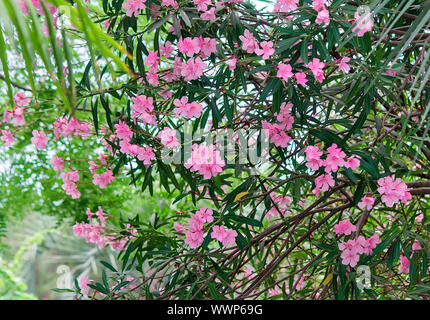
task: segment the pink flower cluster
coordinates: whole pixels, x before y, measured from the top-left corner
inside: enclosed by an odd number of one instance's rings
[[[277,1],[274,6],[274,12],[287,13],[288,13],[297,9],[298,8],[299,0],[277,0]]]
[[[223,244],[224,246],[228,246],[230,244],[235,244],[235,240],[237,236],[237,232],[235,230],[226,228],[222,225],[214,225],[212,229],[211,238],[217,240]]]
[[[283,103],[281,105],[279,114],[276,114],[276,118],[278,122],[277,124],[272,124],[263,119],[262,124],[262,128],[268,130],[269,137],[270,141],[274,143],[276,146],[280,147],[285,148],[291,140],[291,137],[286,134],[286,130],[287,131],[291,130],[294,122],[294,118],[291,114],[291,109],[293,105],[290,103]]]
[[[320,159],[324,152],[319,150],[319,145],[315,146],[310,145],[305,149],[306,167],[312,170],[317,170],[324,165],[326,174],[321,175],[315,179],[316,188],[313,191],[314,194],[318,195],[321,191],[326,192],[329,188],[334,186],[334,180],[330,173],[333,172],[337,172],[340,167],[345,167],[354,170],[360,165],[360,161],[354,155],[348,158],[345,153],[336,144],[332,144],[327,150],[327,154],[326,159]]]
[[[209,179],[217,175],[222,172],[222,169],[225,165],[225,161],[221,159],[220,152],[216,149],[215,145],[211,145],[207,146],[203,144],[202,145],[194,144],[192,147],[191,156],[188,160],[184,165],[187,169],[193,172],[199,172],[205,179]]]
[[[408,187],[400,178],[396,178],[388,176],[383,178],[378,179],[378,185],[380,186],[377,190],[382,196],[381,201],[391,208],[395,203],[401,202],[407,204],[412,197],[411,193],[407,191]]]
[[[144,163],[147,168],[155,158],[155,154],[152,148],[148,146],[142,147],[138,145],[130,143],[133,136],[133,132],[129,126],[126,123],[119,120],[119,123],[115,125],[115,136],[120,140],[119,144],[121,153],[131,155]],[[140,104],[144,99],[152,104],[152,98],[147,99],[143,96],[140,96],[138,102],[134,102]],[[111,176],[108,173],[105,177],[105,180]],[[133,111],[134,112],[138,113],[135,108]],[[143,108],[141,112],[145,112]]]
[[[113,249],[118,251],[123,250],[128,240],[135,238],[138,231],[127,224],[126,227],[126,231],[131,234],[124,238],[118,239],[118,237],[113,235],[107,235],[106,231],[105,233],[106,221],[107,218],[100,205],[97,212],[93,213],[88,208],[85,214],[87,214],[89,223],[76,223],[73,227],[74,235],[86,239],[86,243],[95,244],[100,248],[104,248],[107,243],[109,243]],[[96,221],[91,218],[94,216]]]
[[[63,181],[63,183],[62,187],[65,191],[67,195],[71,195],[73,199],[80,198],[81,194],[77,188],[76,182],[79,181],[79,175],[77,171],[75,170],[71,170],[73,171],[62,171],[61,173],[61,177]]]
[[[359,260],[361,254],[370,255],[373,251],[377,244],[381,242],[378,235],[376,234],[367,239],[362,236],[360,236],[355,239],[351,239],[346,242],[339,243],[339,248],[342,252],[341,256],[342,260],[342,264],[352,266],[350,267],[355,267]]]
[[[315,78],[318,82],[322,83],[325,78],[323,69],[324,67],[324,63],[322,62],[317,58],[313,58],[313,60],[307,64],[306,65],[312,72]]]
[[[324,23],[328,25],[330,22],[329,16],[329,12],[326,7],[326,4],[327,0],[314,0],[312,4],[313,5],[313,9],[318,13],[317,17],[315,21],[317,24],[321,24]]]
[[[188,222],[188,232],[184,226],[176,222],[175,221],[174,227],[177,232],[181,233],[185,233],[186,238],[185,239],[185,243],[190,246],[191,249],[195,249],[199,247],[203,243],[204,237],[204,227],[205,223],[213,222],[213,209],[203,207],[194,214],[190,214],[190,218]]]
[[[239,36],[240,41],[241,39],[242,45],[242,49],[246,51],[246,52],[250,54],[254,53],[258,55],[258,56],[262,56],[263,59],[268,59],[274,54],[275,50],[273,47],[273,42],[271,41],[262,41],[259,45],[255,38],[253,34],[249,32],[250,31],[246,29],[243,35]]]
[[[72,136],[78,137],[87,138],[92,135],[92,127],[91,123],[87,122],[79,121],[78,119],[74,118],[69,119],[65,117],[57,118],[53,124],[54,128],[54,133],[55,137],[54,141],[58,139],[61,136],[65,137],[72,138]]]
[[[292,201],[291,197],[287,196],[283,196],[276,194],[274,194],[270,196],[276,204],[277,208],[274,206],[268,211],[266,215],[269,221],[273,218],[279,217],[281,212],[283,216],[289,215],[291,212],[287,210],[288,206],[292,203]]]
[[[145,1],[146,0],[127,0],[123,3],[122,7],[126,10],[126,16],[131,17],[134,15],[136,18],[139,14],[139,10],[142,10],[146,8]]]
[[[361,14],[357,11],[354,15],[355,19],[353,21],[354,25],[352,29],[352,33],[358,30],[357,35],[359,37],[363,37],[366,32],[371,31],[371,30],[373,26],[373,20],[370,12],[367,12],[363,14]]]
[[[187,97],[183,97],[179,100],[180,99],[174,99],[173,104],[177,107],[173,111],[177,117],[178,116],[180,115],[190,119],[193,117],[197,117],[196,118],[200,117],[203,108],[202,105],[194,101],[190,103],[188,103],[188,99]]]
[[[2,132],[2,137],[1,135],[0,140],[4,141],[6,146],[10,147],[12,144],[14,140],[14,138],[12,132],[8,130],[0,130],[1,134]]]

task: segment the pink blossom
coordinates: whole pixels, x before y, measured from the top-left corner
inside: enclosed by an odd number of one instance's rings
[[[354,170],[360,165],[360,160],[355,157],[357,156],[354,155],[350,157],[346,157],[345,160],[344,166],[347,168],[351,168],[349,169]]]
[[[133,137],[133,133],[129,126],[125,123],[120,120],[119,119],[119,123],[115,125],[116,132],[115,130],[116,136],[120,139],[122,139],[128,141]]]
[[[274,53],[275,51],[273,48],[273,42],[271,41],[264,41],[260,43],[261,49],[259,48],[256,49],[255,52],[258,56],[262,56],[263,59],[267,59],[271,57]]]
[[[198,38],[192,38],[188,37],[181,40],[179,40],[177,46],[180,52],[187,55],[189,57],[193,57],[193,55],[199,53],[200,51],[200,43]]]
[[[410,262],[408,258],[402,254],[400,256],[400,268],[399,268],[401,273],[409,273],[409,270]]]
[[[329,187],[333,187],[335,183],[333,178],[331,174],[323,174],[315,179],[315,183],[316,187],[320,188],[322,192],[328,191]]]
[[[158,66],[160,59],[158,55],[158,51],[150,51],[149,50],[148,55],[144,62],[145,65],[155,68]]]
[[[412,250],[415,251],[422,250],[423,248],[421,246],[419,241],[417,240],[416,239],[412,246]]]
[[[185,164],[184,166],[188,169],[193,172],[198,171],[205,179],[209,179],[214,176],[220,173],[225,165],[225,161],[221,159],[219,151],[215,149],[214,145],[207,146],[194,144],[192,148],[191,156]]]
[[[64,164],[64,160],[56,155],[51,159],[50,163],[53,165],[55,171],[62,171],[63,169]]]
[[[186,231],[185,226],[177,222],[174,223],[174,228],[176,232],[181,233],[185,233]]]
[[[330,23],[330,19],[329,12],[328,10],[324,8],[323,10],[319,11],[317,17],[315,21],[319,25],[324,23],[328,25]]]
[[[126,10],[126,16],[131,17],[134,15],[136,18],[139,14],[139,10],[142,10],[146,8],[145,1],[146,0],[127,0],[123,3],[122,7]]]
[[[159,138],[161,139],[161,143],[171,149],[172,149],[175,147],[180,145],[178,140],[176,137],[176,131],[173,129],[168,128],[170,127],[166,127],[161,131],[159,132],[158,137]]]
[[[301,86],[305,87],[305,85],[308,81],[306,77],[306,74],[303,72],[298,72],[300,73],[295,73],[294,75],[296,79],[296,81],[298,85],[303,85]]]
[[[222,225],[216,225],[212,227],[212,229],[211,238],[220,241],[224,246],[228,246],[230,244],[235,244],[235,239],[237,235],[237,233],[235,230],[226,228]]]
[[[277,77],[280,78],[284,79],[286,81],[293,76],[291,64],[287,64],[279,63],[278,66]]]
[[[321,157],[323,154],[323,152],[319,150],[318,146],[313,146],[309,145],[305,150],[306,160],[306,167],[307,167],[312,170],[318,170],[321,165],[323,164],[323,159],[322,161]]]
[[[216,16],[214,12],[215,12],[215,7],[212,7],[212,8],[208,10],[202,14],[200,16],[202,20],[216,21]]]
[[[191,57],[186,63],[183,63],[181,70],[181,74],[184,78],[185,81],[195,80],[199,78],[203,73],[204,68],[206,68],[207,64],[202,61],[201,58],[197,57],[194,61]]]
[[[173,103],[177,108],[174,109],[174,113],[178,116],[180,115],[190,119],[193,117],[200,117],[203,108],[202,105],[196,102],[188,103],[188,98],[186,97],[182,97],[181,100],[177,99],[175,99]]]
[[[350,70],[351,69],[348,63],[350,60],[350,58],[345,56],[340,61],[338,65],[339,70],[340,70],[345,74],[347,74]]]
[[[317,58],[312,58],[314,59],[305,66],[312,70],[312,72],[316,80],[321,83],[324,79],[324,77],[325,79],[323,70],[324,66],[324,63],[322,62]]]
[[[255,39],[254,35],[250,33],[248,29],[246,29],[243,35],[239,36],[240,41],[241,39],[242,45],[242,49],[246,51],[246,52],[250,54],[256,52],[256,51],[258,48],[258,44]]]
[[[373,26],[373,20],[371,16],[370,12],[366,13],[362,15],[361,16],[359,12],[355,12],[354,16],[355,18],[353,22],[354,24],[353,29],[352,27],[352,32],[354,32],[358,29],[357,37],[362,37],[366,32],[371,31],[371,30]]]
[[[204,237],[203,231],[200,230],[196,232],[192,232],[190,231],[185,233],[186,238],[185,239],[185,243],[190,246],[191,249],[195,249],[197,248],[203,243]]]
[[[48,139],[46,138],[46,134],[42,131],[33,130],[32,132],[33,136],[31,139],[32,144],[35,145],[36,148],[41,150],[45,149],[48,142]]]
[[[352,224],[349,220],[344,220],[340,222],[334,226],[335,232],[337,234],[349,235],[357,230],[356,226]]]
[[[160,51],[160,55],[165,57],[169,57],[173,51],[174,50],[171,42],[170,41],[166,41],[164,45],[162,44],[159,45]]]
[[[216,44],[216,39],[211,38],[207,37],[203,38],[201,35],[198,39],[201,52],[201,57],[204,58],[209,57],[211,54],[216,52],[217,51]]]
[[[341,256],[342,260],[342,264],[346,265],[350,265],[351,267],[355,267],[357,264],[359,260],[359,256],[357,252],[354,250],[345,249],[342,253]]]
[[[155,159],[155,154],[152,148],[148,146],[144,146],[146,147],[141,148],[138,153],[137,156],[138,160],[143,161],[144,164],[147,168],[151,163],[151,161]]]
[[[204,208],[202,208],[196,212],[196,215],[200,217],[200,218],[206,222],[212,222],[214,219],[212,215],[213,214],[213,210],[212,209],[203,207]]]
[[[21,126],[25,125],[24,108],[16,108],[13,110],[12,117],[13,115],[12,123],[17,126]]]
[[[24,106],[28,106],[31,99],[30,97],[26,97],[24,93],[22,92],[18,92],[13,98],[13,100],[16,106],[20,107]]]
[[[89,285],[88,287],[89,280],[88,276],[82,276],[79,281],[79,288],[81,289],[81,293],[86,296],[89,290]]]
[[[274,6],[274,12],[277,12],[288,13],[288,12],[296,10],[298,7],[299,0],[277,0],[277,1]]]
[[[341,148],[338,148],[336,144],[332,144],[327,150],[328,154],[326,158],[323,163],[325,167],[325,171],[326,173],[335,172],[337,171],[339,167],[340,167],[346,164],[345,163],[344,159],[346,155],[342,150]]]
[[[233,57],[234,58],[225,61],[225,62],[228,66],[231,71],[235,70],[236,68],[236,66],[238,59],[237,59]]]
[[[1,135],[0,140],[4,141],[6,146],[10,147],[12,144],[14,140],[13,134],[8,130],[0,130],[1,134],[2,132],[2,137]]]
[[[318,12],[319,12],[325,9],[326,1],[328,0],[313,0],[312,5],[314,10]]]
[[[407,185],[403,182],[402,182],[400,178],[394,179],[394,175],[393,177],[387,176],[386,178],[381,178],[377,181],[379,185],[378,191],[382,196],[381,201],[391,208],[395,203],[401,202],[405,204],[412,198],[411,194],[407,190]]]
[[[98,186],[102,189],[103,189],[115,179],[111,170],[107,170],[107,171],[101,174],[94,174],[93,179],[93,184]]]
[[[363,210],[367,210],[370,211],[373,207],[376,199],[374,197],[368,196],[364,196],[360,202],[358,203],[358,207]]]

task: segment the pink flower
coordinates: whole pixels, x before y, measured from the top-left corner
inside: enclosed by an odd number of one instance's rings
[[[281,78],[286,81],[293,76],[291,64],[287,64],[279,63],[278,66],[277,77],[280,78]]]
[[[323,164],[325,167],[325,171],[326,173],[335,172],[337,171],[339,167],[343,166],[345,163],[344,159],[346,155],[342,150],[341,148],[338,148],[336,144],[332,144],[332,146],[327,149],[328,153],[327,157]]]
[[[419,223],[421,223],[424,217],[422,213],[416,217],[416,221]]]
[[[378,235],[378,234],[375,233],[375,234],[371,236],[368,240],[368,243],[371,249],[372,249],[376,248],[377,244],[381,243],[381,241]]]
[[[202,14],[200,16],[202,20],[207,20],[214,21],[216,20],[216,16],[214,12],[215,11],[215,7],[212,7],[212,8],[208,10]]]
[[[164,45],[162,44],[159,45],[160,50],[160,54],[165,57],[169,57],[173,51],[174,50],[171,42],[170,41],[166,41]]]
[[[48,142],[48,139],[46,138],[46,134],[42,131],[33,130],[32,132],[33,136],[31,139],[32,144],[35,145],[36,148],[41,150],[45,149]]]
[[[216,44],[216,39],[209,38],[207,37],[203,38],[201,35],[198,39],[201,52],[201,57],[204,58],[208,57],[213,53],[217,51]]]
[[[204,237],[203,231],[199,230],[200,231],[192,232],[190,231],[185,233],[186,238],[185,239],[185,243],[190,246],[191,249],[195,249],[197,248],[203,243]]]
[[[419,241],[417,240],[416,239],[412,246],[412,250],[415,251],[422,250],[423,248],[421,246]]]
[[[330,23],[330,19],[329,12],[328,10],[324,8],[323,10],[319,11],[317,17],[315,21],[319,25],[324,23],[328,25]]]
[[[50,161],[53,166],[55,171],[61,171],[63,170],[64,160],[56,155]]]
[[[147,167],[150,165],[152,160],[155,159],[155,154],[152,148],[148,146],[147,146],[140,149],[137,155],[138,160],[143,161],[144,165]]]
[[[107,171],[101,174],[94,174],[93,179],[93,181],[92,181],[94,185],[98,185],[101,189],[103,189],[115,179],[111,170],[107,170]]]
[[[178,140],[176,137],[176,131],[167,127],[166,127],[161,131],[159,132],[158,137],[159,138],[161,139],[161,143],[171,149],[172,149],[175,147],[180,145]]]
[[[269,289],[268,294],[269,292],[269,297],[275,296],[280,294],[280,293],[278,288],[271,288],[273,289]]]
[[[313,58],[312,62],[310,62],[305,66],[311,69],[311,70],[316,80],[321,83],[324,79],[324,77],[325,79],[323,70],[324,66],[324,63],[322,62],[317,58]]]
[[[207,64],[202,61],[201,58],[197,57],[194,61],[191,57],[186,63],[183,63],[181,70],[181,74],[184,78],[185,81],[195,80],[199,78],[203,73],[204,68],[206,68]]]
[[[356,226],[352,224],[349,220],[344,220],[340,222],[334,226],[335,232],[336,234],[340,234],[349,235],[357,230]]]
[[[195,53],[196,54],[200,52],[200,43],[198,38],[192,38],[188,37],[181,40],[179,40],[177,46],[180,52],[187,55],[188,57],[192,57]]]
[[[305,150],[306,158],[306,167],[307,167],[312,170],[318,170],[321,165],[323,164],[323,159],[322,161],[321,157],[323,154],[323,152],[319,150],[318,146],[313,146],[309,145]]]
[[[342,253],[341,256],[342,260],[342,264],[346,265],[350,265],[351,267],[355,267],[357,264],[359,260],[359,256],[357,252],[354,250],[345,249]]]
[[[222,225],[218,226],[219,225],[216,225],[212,227],[212,229],[211,238],[220,241],[224,246],[228,246],[230,244],[235,244],[235,239],[237,235],[237,233],[235,230],[226,228]]]
[[[294,75],[296,79],[296,81],[298,85],[303,85],[301,86],[305,87],[305,85],[308,81],[306,77],[306,74],[303,72],[298,72],[300,73],[295,73]]]
[[[350,58],[348,57],[343,57],[340,61],[338,65],[339,70],[340,70],[345,74],[347,74],[350,70],[351,69],[348,63],[350,60]]]
[[[13,98],[13,100],[16,106],[20,107],[24,106],[28,106],[31,99],[30,97],[26,97],[24,93],[22,92],[18,92]]]
[[[246,51],[246,52],[250,54],[256,52],[256,51],[258,48],[258,44],[255,39],[253,34],[250,33],[248,29],[246,29],[243,35],[239,36],[240,41],[241,39],[242,45],[242,49]]]
[[[184,166],[188,169],[193,172],[198,171],[205,179],[209,179],[214,176],[215,176],[223,171],[222,169],[225,165],[225,161],[221,159],[219,151],[215,149],[214,145],[207,146],[194,144],[192,147],[191,156],[185,164]]]
[[[174,228],[176,232],[181,233],[185,233],[186,231],[185,226],[177,222],[174,223]]]
[[[288,12],[296,10],[298,7],[299,0],[277,0],[277,1],[274,6],[274,12],[277,12],[288,13]]]
[[[233,57],[234,58],[225,61],[225,62],[228,66],[231,71],[235,70],[236,68],[236,64],[238,60],[239,59],[237,59]]]
[[[12,117],[13,115],[12,123],[17,126],[20,126],[25,125],[24,108],[16,108],[13,110]]]
[[[134,15],[136,18],[139,14],[139,10],[142,10],[146,8],[145,1],[143,0],[127,0],[123,3],[122,7],[126,10],[126,16],[131,17]]]
[[[12,144],[14,140],[13,134],[8,130],[0,130],[1,134],[2,132],[2,137],[1,135],[0,140],[4,141],[6,146],[10,147]]]
[[[315,184],[317,188],[319,188],[324,192],[329,190],[329,187],[333,187],[335,183],[333,178],[331,174],[323,174],[315,179]]]
[[[391,208],[395,203],[401,202],[405,204],[412,198],[411,194],[407,190],[407,185],[398,178],[394,180],[394,176],[388,176],[384,178],[381,178],[377,181],[379,185],[378,191],[382,196],[381,201]]]
[[[354,21],[354,25],[351,32],[354,32],[358,29],[357,37],[362,37],[366,32],[371,31],[371,30],[373,26],[373,20],[371,16],[370,12],[360,15],[360,13],[359,12],[355,12],[354,17],[355,17]]]
[[[259,48],[256,49],[255,52],[258,56],[262,56],[263,59],[267,59],[271,57],[274,53],[275,51],[273,48],[273,42],[271,41],[264,41],[260,43],[261,49]]]
[[[355,157],[357,156],[354,155],[350,157],[347,157],[345,162],[344,165],[346,168],[350,168],[351,170],[355,170],[360,164],[360,160]]]
[[[160,59],[157,51],[149,51],[148,55],[144,62],[145,65],[155,68],[158,66]]]
[[[133,137],[133,133],[132,131],[127,124],[119,120],[119,123],[115,125],[116,132],[115,130],[115,132],[117,137],[120,139],[128,141]]]
[[[80,278],[79,283],[79,288],[81,289],[81,293],[84,295],[87,295],[89,289],[89,285],[88,287],[89,280],[88,276],[84,276]]]
[[[66,192],[67,195],[71,195],[73,199],[78,199],[81,195],[77,188],[76,183],[79,179],[79,175],[77,171],[73,170],[74,171],[64,171],[61,173],[61,177],[63,181],[63,183],[62,187]]]
[[[399,268],[401,273],[409,273],[409,270],[410,262],[408,258],[402,254],[400,256],[400,268]]]
[[[188,98],[186,97],[182,97],[181,100],[177,99],[174,100],[173,104],[178,108],[174,109],[174,113],[178,116],[181,115],[187,118],[198,117],[200,117],[202,110],[202,105],[196,102],[188,103]]]
[[[319,12],[325,9],[326,1],[328,0],[313,0],[312,5],[314,10],[318,12]]]
[[[358,203],[358,207],[363,210],[367,210],[370,211],[373,207],[376,199],[373,197],[368,196],[364,196],[360,202]]]
[[[212,215],[213,214],[213,210],[212,209],[203,207],[204,208],[202,208],[196,212],[196,215],[206,222],[212,222],[214,219]]]

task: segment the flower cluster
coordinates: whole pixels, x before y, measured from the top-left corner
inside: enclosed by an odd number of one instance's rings
[[[291,130],[294,122],[294,118],[291,114],[291,110],[293,105],[290,103],[283,103],[280,107],[280,113],[276,114],[276,118],[279,123],[275,124],[271,124],[265,120],[262,121],[262,128],[268,130],[269,140],[275,144],[273,145],[280,147],[285,148],[291,140],[291,137],[286,134],[286,130],[287,131]]]
[[[380,186],[377,190],[382,196],[381,201],[391,208],[395,203],[401,202],[407,204],[412,197],[411,193],[407,191],[407,186],[400,178],[396,178],[388,176],[383,178],[378,179],[378,185]]]
[[[221,159],[220,152],[216,149],[215,145],[211,145],[207,146],[203,144],[202,145],[194,144],[192,147],[191,156],[188,160],[184,165],[187,169],[193,172],[199,172],[205,179],[209,179],[217,175],[222,172],[222,169],[225,165],[225,161]]]
[[[86,239],[86,243],[95,244],[100,248],[104,248],[108,242],[114,250],[123,250],[128,240],[129,240],[135,237],[138,231],[127,224],[126,226],[126,230],[130,235],[126,237],[120,239],[116,236],[112,235],[108,235],[105,231],[106,226],[106,222],[107,216],[99,205],[98,211],[94,213],[87,209],[86,213],[88,218],[88,223],[76,223],[73,227],[74,235]],[[94,215],[95,219],[92,219]]]
[[[342,252],[341,256],[342,260],[342,264],[352,266],[350,267],[355,267],[359,260],[361,254],[370,255],[373,251],[377,244],[381,242],[378,235],[376,234],[367,239],[362,236],[360,236],[355,239],[351,239],[346,242],[339,243],[338,247]]]

